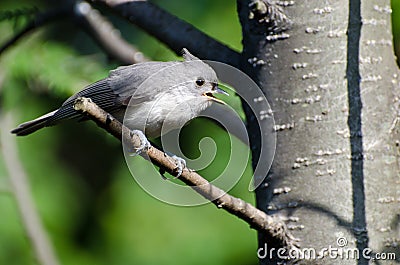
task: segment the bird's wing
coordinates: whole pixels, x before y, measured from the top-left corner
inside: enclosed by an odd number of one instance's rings
[[[119,111],[129,104],[139,104],[153,99],[165,86],[159,86],[164,82],[173,82],[174,79],[164,74],[160,75],[159,73],[172,66],[180,62],[146,62],[127,66],[123,66],[111,71],[108,77],[92,84],[88,86],[81,91],[67,99],[56,113],[48,120],[48,125],[52,125],[63,119],[76,118],[81,116],[80,113],[75,111],[73,107],[75,100],[79,97],[84,97],[91,98],[93,102],[106,111],[112,114]],[[162,77],[163,80],[158,80]]]
[[[117,111],[120,107],[120,105],[116,104],[117,95],[114,92],[105,78],[88,86],[81,91],[67,99],[53,116],[48,120],[48,125],[56,124],[59,120],[76,118],[82,115],[74,109],[73,105],[76,99],[80,97],[85,97],[89,98],[100,107],[110,113]]]
[[[108,80],[110,87],[117,96],[117,100],[121,105],[138,104],[151,100],[166,88],[167,88],[169,82],[173,82],[177,78],[170,77],[166,74],[176,65],[180,65],[180,62],[145,62],[147,63],[136,64],[127,66],[123,66],[111,71]]]

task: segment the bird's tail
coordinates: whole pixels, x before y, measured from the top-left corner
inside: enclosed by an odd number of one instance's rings
[[[23,136],[28,135],[44,127],[49,126],[48,122],[58,110],[54,111],[46,114],[35,119],[21,124],[16,128],[11,131],[11,133],[15,134],[18,136]]]

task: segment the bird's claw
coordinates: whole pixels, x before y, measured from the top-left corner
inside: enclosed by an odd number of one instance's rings
[[[142,131],[138,130],[133,130],[129,133],[132,138],[135,134],[140,140],[140,146],[136,148],[137,147],[135,147],[133,152],[129,153],[130,156],[135,156],[140,155],[143,151],[147,151],[151,146],[151,144],[146,137]]]
[[[173,163],[176,165],[175,170],[177,173],[177,175],[173,178],[171,179],[176,179],[180,177],[182,175],[183,171],[186,167],[186,161],[182,158],[179,157],[175,155],[168,156],[167,153],[164,153],[165,156],[171,158],[169,159],[173,159]],[[165,170],[160,168],[160,173],[163,179],[169,179],[164,176]]]
[[[176,166],[175,170],[177,171],[177,175],[173,178],[175,179],[178,178],[182,175],[183,171],[186,167],[186,161],[182,158],[175,155],[174,155],[170,158],[174,159],[174,162]]]

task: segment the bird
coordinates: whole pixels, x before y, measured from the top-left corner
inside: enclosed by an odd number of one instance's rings
[[[10,132],[19,136],[30,135],[41,128],[53,126],[68,119],[85,120],[85,116],[73,108],[75,100],[80,97],[90,98],[96,104],[132,130],[140,130],[148,137],[155,138],[174,129],[179,128],[197,116],[214,102],[225,105],[225,102],[215,97],[216,93],[228,95],[225,91],[219,88],[217,75],[213,68],[192,54],[185,47],[182,51],[184,60],[180,61],[160,62],[156,61],[146,62],[125,66],[121,66],[111,71],[107,77],[89,85],[79,92],[69,98],[57,109],[30,121],[24,122]]]

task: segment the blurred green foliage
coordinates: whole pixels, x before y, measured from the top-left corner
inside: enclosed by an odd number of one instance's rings
[[[400,59],[399,61],[400,53],[400,1],[398,0],[391,0],[392,12],[392,26],[393,32],[394,48],[397,59],[398,64],[400,64]]]
[[[196,207],[180,207],[168,205],[150,196],[134,181],[125,163],[120,143],[91,122],[71,122],[45,129],[27,137],[17,138],[20,158],[28,177],[35,203],[61,264],[205,264],[256,264],[256,232],[245,223],[210,204]],[[28,35],[0,56],[0,107],[1,114],[14,113],[14,125],[37,117],[56,108],[69,96],[91,83],[107,76],[109,70],[114,68],[119,64],[110,60],[73,20],[63,20],[45,26]],[[155,1],[159,5],[240,51],[241,32],[234,3],[221,0],[175,1]],[[0,264],[36,264],[32,247],[24,229],[11,188],[2,159],[0,159],[0,209],[2,216],[0,223]],[[229,153],[225,132],[214,124],[200,119],[185,129],[181,136],[182,145],[189,156],[199,156],[198,143],[192,139],[210,136],[215,139],[218,149],[216,162],[198,173],[212,179],[215,172],[221,170]],[[162,44],[120,18],[101,10],[110,18],[126,39],[133,43],[149,57],[155,60],[172,60],[179,59]],[[21,1],[3,0],[0,4],[0,11],[13,11],[36,7],[42,11],[57,3],[42,1]],[[27,18],[0,21],[1,44],[26,24]],[[252,173],[248,164],[245,176],[230,193],[254,204],[253,195],[247,188]],[[239,109],[241,104],[238,98],[232,97],[230,104]],[[133,161],[139,169],[146,161],[140,158]]]
[[[250,229],[244,222],[209,204],[196,207],[177,207],[160,202],[141,189],[131,176],[126,166],[119,142],[90,122],[80,123],[73,122],[42,130],[28,137],[17,138],[21,161],[28,175],[35,203],[62,264],[143,264],[256,264],[256,232]],[[116,67],[117,63],[109,60],[93,41],[73,21],[65,20],[44,27],[28,35],[0,57],[0,114],[13,112],[16,124],[34,118],[58,107],[67,97],[93,82],[106,76],[109,70]],[[188,1],[174,0],[165,1],[157,0],[159,5],[237,50],[241,49],[241,33],[234,1],[214,0]],[[0,225],[0,264],[36,264],[33,251],[22,224],[4,166],[4,161],[0,160],[0,210],[2,214]],[[226,134],[212,123],[196,120],[182,133],[181,142],[190,157],[200,154],[195,140],[205,136],[213,136],[218,146],[218,157],[213,165],[199,172],[206,177],[223,168],[227,154],[225,142]],[[134,44],[149,57],[155,60],[169,60],[178,59],[165,46],[118,17],[105,13],[121,31],[124,37]],[[23,1],[1,0],[0,11],[36,7],[44,11],[50,4],[44,1]],[[254,204],[253,195],[246,189],[252,172],[248,164],[245,176],[230,193]],[[10,38],[25,22],[23,18],[19,20],[3,20],[0,24],[1,43]],[[392,1],[394,38],[398,48],[400,39],[400,1]],[[240,104],[237,98],[229,103],[238,109]],[[135,159],[139,168],[146,161]]]

